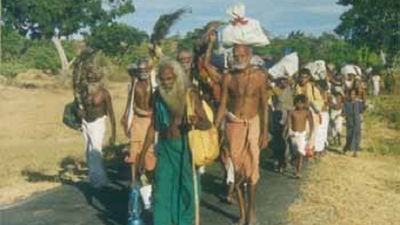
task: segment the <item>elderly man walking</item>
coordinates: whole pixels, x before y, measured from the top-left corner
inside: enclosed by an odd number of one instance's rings
[[[267,101],[268,97],[267,90],[267,77],[263,70],[251,66],[252,51],[251,47],[244,45],[235,45],[233,50],[235,63],[233,71],[223,77],[221,105],[220,106],[215,124],[218,126],[226,115],[226,122],[225,133],[230,156],[233,162],[235,173],[235,181],[240,213],[240,219],[238,224],[251,224],[256,223],[255,204],[255,197],[257,184],[260,176],[259,169],[259,161],[260,149],[267,147],[268,110]],[[246,209],[245,196],[245,190],[249,195],[248,203]]]
[[[181,100],[189,90],[190,85],[185,73],[177,61],[166,59],[161,59],[159,63],[157,77],[158,87],[154,95],[153,114],[150,126],[148,128],[146,138],[140,154],[140,165],[144,165],[144,159],[147,152],[154,139],[155,133],[158,130],[158,140],[155,148],[157,159],[157,165],[155,171],[154,212],[153,217],[154,225],[164,225],[168,224],[191,225],[194,221],[195,216],[194,185],[192,175],[192,167],[189,146],[188,148],[187,133],[192,126],[196,129],[205,130],[210,128],[212,124],[208,119],[202,107],[201,101],[197,92],[192,92],[195,108],[195,114],[192,118],[187,118],[186,113],[186,102]]]

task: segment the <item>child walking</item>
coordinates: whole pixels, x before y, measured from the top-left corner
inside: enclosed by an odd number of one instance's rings
[[[308,110],[308,106],[307,97],[302,94],[295,96],[294,101],[295,109],[291,111],[288,117],[288,124],[287,128],[290,140],[290,144],[292,151],[296,151],[297,155],[295,173],[295,178],[301,178],[301,169],[303,158],[306,154],[307,142],[307,129],[306,131],[307,122],[309,123],[310,137],[314,134],[312,133],[314,126],[311,111]]]
[[[358,92],[357,94],[357,89],[351,89],[349,92],[349,99],[345,103],[343,109],[343,115],[346,120],[346,127],[347,131],[346,142],[345,146],[343,150],[344,154],[348,151],[352,151],[354,157],[357,157],[357,154],[360,149],[361,135],[361,115],[364,110],[364,105],[362,101],[357,100]]]

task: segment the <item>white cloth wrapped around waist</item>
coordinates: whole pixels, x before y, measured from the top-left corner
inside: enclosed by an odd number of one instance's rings
[[[315,151],[317,152],[321,152],[325,149],[326,141],[327,143],[327,138],[329,122],[329,114],[326,112],[321,112],[321,119],[322,119],[321,123],[318,127],[316,132],[315,141]]]
[[[86,147],[86,151],[87,161],[89,172],[89,178],[92,185],[97,188],[104,186],[108,183],[106,172],[104,168],[102,154],[102,145],[106,130],[106,120],[107,116],[104,115],[92,122],[88,122],[82,119],[82,134],[85,141]]]
[[[289,135],[291,143],[291,147],[296,151],[300,153],[301,155],[305,156],[306,154],[307,137],[307,133],[306,130],[302,131],[293,131],[291,128],[289,131]]]

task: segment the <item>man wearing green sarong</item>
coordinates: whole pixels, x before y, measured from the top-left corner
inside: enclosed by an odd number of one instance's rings
[[[195,129],[205,130],[211,128],[211,123],[207,118],[198,95],[194,94],[195,108],[196,115],[190,118],[186,118],[186,104],[183,99],[189,88],[189,82],[180,65],[175,61],[163,59],[159,62],[157,78],[158,88],[154,94],[154,104],[152,121],[148,129],[145,141],[141,152],[140,161],[141,166],[144,162],[144,157],[155,136],[155,132],[158,131],[158,140],[155,149],[157,160],[157,165],[155,171],[154,212],[154,225],[192,225],[195,219],[194,190],[192,171],[191,156],[187,140],[187,132],[193,125]]]

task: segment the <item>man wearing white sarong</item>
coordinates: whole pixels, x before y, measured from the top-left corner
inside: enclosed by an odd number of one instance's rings
[[[110,144],[115,143],[116,131],[115,120],[110,93],[106,90],[100,82],[100,78],[96,72],[93,64],[83,65],[82,73],[83,71],[87,80],[87,85],[82,87],[80,95],[82,102],[81,108],[79,113],[82,118],[82,131],[86,146],[86,152],[89,175],[90,182],[94,188],[101,188],[105,186],[108,181],[105,169],[104,168],[102,156],[102,146],[106,128],[106,121],[107,115],[109,115],[111,124],[112,132],[110,140]]]

